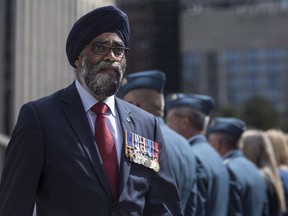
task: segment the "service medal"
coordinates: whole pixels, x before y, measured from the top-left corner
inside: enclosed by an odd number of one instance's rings
[[[125,154],[130,160],[131,161],[135,163],[140,164],[148,168],[152,169],[156,172],[160,171],[160,166],[158,161],[159,153],[158,143],[155,142],[139,135],[128,131],[125,131],[124,135],[125,139]]]

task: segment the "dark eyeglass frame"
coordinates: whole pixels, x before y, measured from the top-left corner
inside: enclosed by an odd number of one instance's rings
[[[129,48],[122,46],[111,46],[104,44],[96,42],[89,44],[86,46],[93,48],[91,49],[94,54],[100,56],[105,56],[109,54],[111,50],[112,50],[115,57],[121,60],[124,56],[128,54]],[[101,48],[99,47],[106,48],[107,50],[100,52],[102,51],[96,51],[96,47]]]

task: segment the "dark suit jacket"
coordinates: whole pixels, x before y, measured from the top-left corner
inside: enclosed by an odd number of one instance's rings
[[[132,162],[125,156],[123,147],[120,168],[119,199],[113,202],[111,193],[92,134],[81,100],[74,83],[72,85],[49,96],[26,104],[22,107],[7,150],[6,163],[3,172],[0,190],[0,216],[31,216],[35,200],[37,204],[38,216],[74,216],[145,215],[149,216],[170,215],[182,215],[179,198],[170,166],[167,159],[166,150],[157,120],[154,116],[128,103],[116,98],[116,107],[118,111],[123,131],[127,130],[153,140],[159,143],[160,155],[159,154],[160,171],[157,173],[151,169]]]
[[[230,185],[229,212],[228,216],[262,216],[266,203],[266,190],[265,181],[258,168],[250,161],[244,157],[242,153],[238,150],[235,150],[228,153],[224,158],[224,162],[228,169],[230,178]]]
[[[222,159],[219,155],[207,141],[206,137],[203,135],[196,135],[190,143],[197,160],[197,186],[198,194],[197,211],[196,216],[225,216],[227,213],[228,205],[229,183],[229,179],[227,170],[223,164]]]

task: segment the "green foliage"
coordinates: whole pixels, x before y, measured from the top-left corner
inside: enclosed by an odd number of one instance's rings
[[[241,117],[241,113],[240,112],[236,107],[230,106],[225,106],[227,107],[223,107],[216,112],[215,114],[216,116],[227,117],[234,117],[239,118]]]
[[[256,95],[255,95],[248,99],[244,105],[242,112],[242,119],[246,122],[248,126],[265,130],[272,128],[279,127],[279,114],[273,104],[266,98],[262,96]]]
[[[216,117],[235,117],[244,120],[249,128],[255,128],[265,130],[272,128],[282,128],[287,131],[288,127],[287,122],[280,121],[280,115],[277,111],[274,105],[267,98],[258,95],[254,95],[245,102],[242,107],[238,107],[228,106],[217,109],[214,115]]]

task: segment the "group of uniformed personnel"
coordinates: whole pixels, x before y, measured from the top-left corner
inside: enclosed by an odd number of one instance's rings
[[[218,117],[210,121],[210,114],[214,105],[214,99],[207,95],[191,94],[180,93],[178,92],[164,95],[164,90],[166,78],[164,72],[157,70],[150,70],[132,73],[126,76],[118,92],[119,97],[157,116],[160,124],[169,157],[181,200],[183,214],[189,216],[197,215],[210,216],[234,216],[238,215],[247,216],[273,216],[269,210],[269,197],[267,193],[267,184],[259,169],[251,160],[247,159],[239,148],[238,143],[242,134],[247,128],[245,122],[240,119],[232,117]],[[282,215],[283,211],[279,211],[279,215]]]

